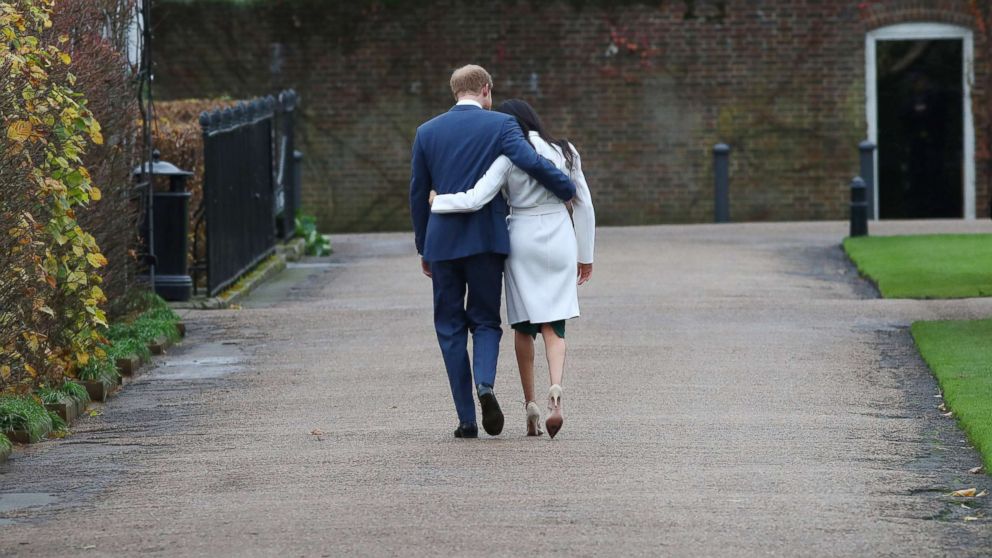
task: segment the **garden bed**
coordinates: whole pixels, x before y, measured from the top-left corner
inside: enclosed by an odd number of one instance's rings
[[[168,348],[172,346],[172,341],[168,338],[164,336],[159,336],[152,341],[148,346],[149,349],[153,355],[163,355]]]
[[[66,382],[62,385],[54,388],[46,387],[39,388],[36,393],[47,410],[56,413],[66,424],[70,424],[86,410],[87,404],[91,399],[86,388],[77,382]]]
[[[129,356],[115,358],[115,364],[119,373],[123,376],[127,376],[132,377],[137,375],[142,365],[145,361],[134,354]]]
[[[44,405],[47,410],[55,413],[60,416],[63,420],[70,424],[77,418],[79,413],[78,406],[75,402],[70,403],[62,403],[46,404]]]
[[[90,400],[98,402],[105,402],[108,398],[119,386],[119,384],[109,384],[105,381],[101,380],[96,380],[94,381],[85,381],[81,382],[88,394]]]
[[[65,435],[69,424],[83,414],[89,401],[105,402],[110,395],[123,385],[122,375],[136,375],[142,364],[150,360],[152,354],[161,354],[185,335],[186,328],[163,299],[147,293],[130,302],[129,312],[122,313],[124,317],[109,328],[105,340],[75,373],[75,379],[56,386],[41,385],[33,394],[20,396],[8,395],[0,396],[0,462],[11,452],[12,442],[28,444],[37,442],[52,434]]]
[[[147,345],[147,353],[143,351],[115,357],[114,361],[119,374],[123,376],[132,377],[139,375],[142,366],[150,360],[150,355],[161,355],[165,353],[167,349],[174,345],[174,340],[166,336],[159,336]],[[175,324],[179,338],[185,337],[186,332],[185,324],[179,322]],[[116,350],[114,354],[122,352]]]
[[[100,346],[102,355],[82,368],[78,376],[84,383],[94,400],[105,400],[106,396],[122,383],[122,376],[133,376],[139,373],[141,365],[149,360],[153,354],[159,355],[183,336],[186,328],[165,301],[155,295],[145,294],[132,305],[130,316],[111,326],[107,334],[107,343]]]
[[[53,431],[64,431],[67,425],[58,415],[48,410],[35,398],[26,396],[0,396],[0,433],[4,434],[10,441],[21,443],[34,443],[43,439]]]

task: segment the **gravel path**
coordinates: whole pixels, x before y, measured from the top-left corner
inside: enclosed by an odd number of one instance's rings
[[[508,417],[504,435],[472,441],[451,438],[456,421],[431,324],[429,281],[420,276],[410,234],[335,236],[335,256],[294,266],[237,310],[187,313],[189,339],[103,407],[103,415],[80,422],[73,436],[20,450],[0,471],[0,556],[190,555],[194,556],[479,555],[905,556],[988,555],[992,550],[992,520],[963,521],[992,510],[966,510],[945,494],[960,487],[992,488],[989,478],[966,473],[980,461],[953,422],[939,415],[936,384],[915,352],[907,327],[913,320],[992,316],[992,299],[951,301],[878,300],[872,287],[858,278],[838,247],[844,223],[603,228],[599,232],[594,280],[580,290],[583,317],[569,327],[565,428],[555,441],[524,438],[524,415],[509,335],[505,335],[497,391]],[[992,231],[988,222],[874,224],[872,234],[928,230]]]

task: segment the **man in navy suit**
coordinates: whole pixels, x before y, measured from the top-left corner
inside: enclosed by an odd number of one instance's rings
[[[453,108],[419,126],[413,146],[410,203],[417,251],[422,256],[422,272],[433,280],[434,323],[459,421],[455,437],[474,438],[478,435],[475,406],[472,395],[473,377],[467,352],[468,331],[473,335],[474,382],[482,411],[484,429],[492,436],[502,432],[503,416],[493,391],[500,341],[502,334],[500,313],[503,265],[510,248],[506,219],[509,208],[501,195],[478,211],[473,213],[430,214],[429,193],[432,188],[440,194],[463,192],[470,189],[500,155],[504,155],[563,200],[570,200],[575,194],[575,185],[550,162],[539,156],[525,138],[515,119],[508,115],[491,111],[493,82],[487,71],[479,66],[470,65],[457,69],[451,76],[451,88],[457,102]]]

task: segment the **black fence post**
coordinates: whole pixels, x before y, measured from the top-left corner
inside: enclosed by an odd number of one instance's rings
[[[199,278],[202,272],[206,277],[207,284],[209,281],[209,269],[206,265],[206,256],[209,252],[210,241],[209,226],[205,219],[206,213],[205,209],[209,203],[212,187],[213,174],[215,166],[212,162],[214,151],[212,147],[211,134],[220,124],[220,114],[216,111],[200,113],[199,122],[202,128],[204,156],[204,170],[200,206],[193,224],[194,263],[192,271],[194,297],[198,292]],[[203,257],[200,256],[201,252],[199,244],[201,226],[204,226],[203,239],[204,237]]]
[[[866,189],[867,213],[869,219],[875,219],[876,214],[875,207],[875,196],[874,155],[876,147],[872,142],[865,140],[859,144],[860,164],[860,176],[864,181]]]
[[[714,214],[715,222],[720,223],[725,223],[730,221],[729,193],[729,160],[730,148],[727,144],[719,143],[713,147],[714,165]]]
[[[298,212],[302,205],[302,162],[304,154],[298,150],[293,150],[293,176],[294,180],[293,185],[293,194],[292,196],[294,209]],[[295,213],[293,217],[294,229],[295,227]]]
[[[850,217],[850,237],[868,236],[868,205],[866,201],[866,186],[864,180],[860,177],[855,177],[851,182],[850,186],[851,190]]]
[[[295,232],[295,217],[299,208],[298,199],[292,190],[296,187],[297,182],[296,175],[297,169],[294,163],[295,143],[295,109],[297,105],[298,96],[294,90],[290,89],[280,93],[278,99],[279,112],[281,116],[281,132],[277,146],[279,159],[278,164],[276,186],[278,190],[277,199],[277,219],[279,227],[279,236],[284,240],[291,239]]]

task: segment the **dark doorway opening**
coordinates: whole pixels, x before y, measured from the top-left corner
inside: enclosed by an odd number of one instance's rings
[[[943,218],[963,218],[963,132],[964,120],[963,91],[963,40],[929,40],[924,41],[878,41],[876,58],[878,93],[878,197],[879,217],[886,219]]]

